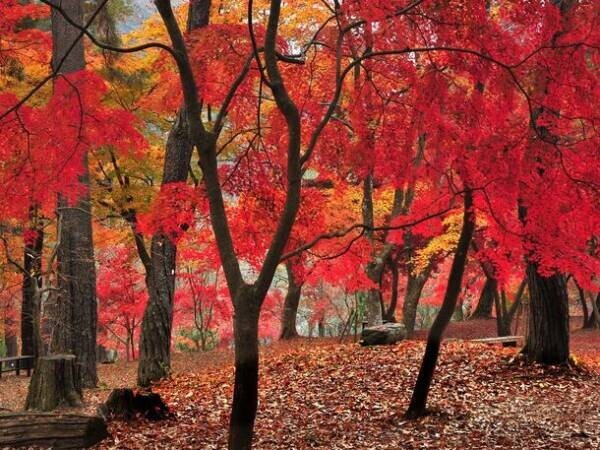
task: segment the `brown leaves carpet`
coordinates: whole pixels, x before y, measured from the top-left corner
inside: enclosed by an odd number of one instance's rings
[[[262,355],[260,406],[256,426],[255,449],[283,449],[600,449],[600,357],[597,353],[600,332],[577,332],[572,339],[573,351],[581,365],[577,368],[546,368],[509,363],[516,350],[459,341],[444,343],[429,402],[432,414],[413,423],[403,419],[424,348],[424,342],[410,341],[391,347],[363,348],[351,343],[341,345],[334,341],[299,341],[289,344],[277,344],[264,349]],[[226,449],[226,434],[232,386],[231,352],[217,351],[206,354],[174,356],[174,376],[155,387],[171,407],[175,417],[164,422],[150,422],[140,419],[129,423],[113,422],[109,425],[112,437],[103,442],[97,449]],[[132,385],[135,379],[135,363],[100,366],[101,388],[85,393],[90,408],[105,398],[113,387]],[[0,380],[0,406],[16,409],[25,395],[28,378],[9,376]]]

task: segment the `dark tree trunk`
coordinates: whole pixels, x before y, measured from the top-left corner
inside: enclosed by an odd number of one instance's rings
[[[411,337],[414,332],[415,327],[418,304],[422,294],[423,289],[430,275],[430,268],[428,267],[422,272],[416,275],[411,272],[408,273],[407,286],[403,306],[403,322],[405,326],[407,337]]]
[[[296,278],[293,272],[292,263],[288,262],[285,265],[288,278],[288,290],[285,298],[282,322],[282,327],[279,339],[286,340],[292,339],[298,336],[296,325],[297,317],[297,313],[301,296],[302,285],[296,281]]]
[[[77,372],[80,366],[75,364],[76,357],[73,355],[58,354],[58,355],[39,357],[36,362],[29,389],[26,401],[26,409],[30,410],[51,411],[59,407],[66,406],[81,406],[82,402],[80,376]]]
[[[258,323],[260,311],[259,303],[255,297],[255,291],[253,286],[243,285],[239,290],[234,300],[235,311],[234,322],[235,364],[235,379],[228,446],[230,450],[248,450],[252,448],[253,429],[258,403],[258,372],[259,362],[258,339]]]
[[[453,315],[461,290],[462,280],[466,264],[468,251],[475,227],[475,223],[472,211],[473,200],[471,191],[467,190],[464,195],[464,213],[463,224],[450,272],[445,296],[440,310],[431,328],[428,338],[426,348],[409,407],[406,413],[406,417],[412,419],[423,416],[426,412],[427,399],[438,357],[443,334]]]
[[[18,339],[14,332],[9,331],[5,331],[4,341],[6,349],[6,355],[9,357],[13,357],[18,355]],[[12,321],[5,320],[5,330],[11,330],[7,327],[13,327]]]
[[[11,313],[14,309],[14,300],[11,299],[5,306],[4,311],[3,330],[4,332],[3,337],[4,343],[6,350],[6,356],[13,357],[18,355],[18,338],[14,331],[15,326],[15,322],[13,317]]]
[[[497,292],[497,282],[494,278],[486,277],[486,279],[476,308],[472,314],[468,319],[490,319],[492,314],[492,308],[493,310],[495,296]]]
[[[589,312],[584,290],[576,283],[575,282],[578,292],[579,299],[582,307],[582,312],[583,320],[582,327],[583,329],[587,328],[588,322],[589,322],[591,317]]]
[[[525,348],[523,352],[530,361],[546,364],[568,364],[569,352],[569,327],[568,298],[565,281],[562,275],[556,274],[546,277],[539,274],[535,263],[529,263],[527,269],[530,303],[528,334]]]
[[[391,291],[390,304],[384,315],[383,320],[387,322],[396,322],[395,314],[397,306],[398,294],[399,275],[399,271],[398,266],[396,261],[390,261],[390,269],[392,274],[391,287]]]
[[[18,339],[16,335],[10,331],[5,331],[4,338],[4,344],[6,347],[6,356],[10,357],[19,355],[19,344]],[[12,324],[5,320],[4,322],[5,330],[9,330],[8,326],[12,327]]]
[[[175,286],[177,248],[170,237],[159,231],[152,238],[149,257],[141,255],[146,271],[146,282],[149,294],[149,298],[141,326],[138,373],[137,383],[141,386],[147,386],[153,381],[159,380],[170,372],[170,355],[173,309],[173,298]],[[193,149],[185,108],[181,107],[167,141],[163,171],[162,186],[172,183],[183,183],[187,181]],[[211,0],[191,0],[188,16],[188,30],[208,26]],[[184,232],[190,224],[178,224]]]
[[[23,267],[25,271],[23,275],[22,290],[21,325],[21,339],[22,345],[21,354],[37,357],[40,352],[36,345],[34,322],[35,316],[40,314],[39,309],[40,305],[36,298],[37,293],[41,287],[41,257],[43,249],[43,245],[44,235],[42,227],[38,223],[39,218],[33,207],[30,213],[31,228],[28,231],[28,236],[25,240]]]
[[[96,281],[89,186],[89,173],[87,155],[84,155],[82,162],[82,173],[79,180],[82,186],[82,192],[77,202],[70,206],[64,198],[58,200],[58,212],[60,224],[59,246],[57,255],[59,288],[60,292],[55,312],[52,348],[54,352],[72,353],[76,356],[77,372],[84,387],[93,387],[97,384],[96,361],[96,336],[97,316]],[[52,37],[53,43],[52,68],[63,75],[82,70],[85,66],[83,41],[79,39],[80,32],[66,21],[62,14],[52,9]],[[59,5],[72,20],[81,25],[83,24],[83,2],[72,0],[53,0],[52,3]]]
[[[590,298],[591,310],[587,319],[585,323],[585,328],[591,329],[596,328],[600,328],[600,293],[597,296],[595,300],[590,293]],[[585,295],[583,301],[585,304]]]

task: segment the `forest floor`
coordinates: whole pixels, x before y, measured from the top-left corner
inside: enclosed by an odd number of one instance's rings
[[[334,339],[315,339],[275,344],[262,349],[260,406],[256,424],[255,449],[293,449],[600,449],[600,331],[577,331],[572,334],[571,347],[578,364],[576,368],[546,368],[510,363],[517,350],[453,340],[444,344],[430,395],[431,414],[417,421],[407,422],[402,415],[408,404],[424,348],[423,341],[406,341],[394,346],[363,348],[353,343],[340,344]],[[233,379],[230,351],[219,350],[203,354],[175,354],[173,364],[173,376],[154,387],[172,408],[173,418],[160,422],[134,421],[129,423],[113,422],[109,426],[112,437],[103,442],[97,449],[226,449],[226,434]],[[100,388],[85,393],[90,408],[105,398],[113,387],[134,385],[136,363],[121,363],[99,366]],[[17,410],[24,400],[28,378],[7,376],[0,380],[0,406]],[[491,325],[484,320],[452,325],[448,337],[485,337],[480,332]],[[469,336],[471,328],[480,329],[477,336]]]

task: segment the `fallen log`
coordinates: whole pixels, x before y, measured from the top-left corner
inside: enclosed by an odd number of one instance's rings
[[[100,442],[108,436],[106,423],[102,417],[78,414],[67,414],[32,412],[12,412],[10,413],[0,413],[0,448],[12,448],[35,447],[59,449],[78,449],[90,447]]]

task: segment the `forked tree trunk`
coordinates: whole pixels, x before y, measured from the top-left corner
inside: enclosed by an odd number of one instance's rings
[[[461,286],[469,249],[475,226],[472,208],[473,202],[471,190],[466,190],[464,194],[464,209],[463,224],[450,272],[446,291],[442,305],[429,333],[425,352],[412,396],[410,404],[406,413],[406,418],[413,419],[423,416],[426,412],[427,398],[436,366],[443,334],[453,315],[461,290]]]
[[[288,279],[288,290],[285,298],[282,322],[282,327],[279,339],[286,340],[292,339],[298,336],[296,325],[297,319],[297,313],[300,301],[301,295],[302,284],[297,282],[293,270],[292,264],[288,261],[285,265]]]
[[[97,383],[96,360],[96,338],[97,316],[96,281],[89,186],[90,182],[87,156],[85,152],[81,162],[82,173],[79,178],[81,192],[78,201],[72,206],[61,196],[58,202],[58,213],[61,224],[57,256],[58,270],[58,279],[60,292],[53,319],[53,337],[52,348],[53,352],[72,353],[77,357],[76,363],[79,367],[76,373],[85,387],[94,387]],[[65,74],[79,71],[85,68],[83,41],[80,37],[80,31],[69,23],[60,12],[53,8],[51,17],[52,21],[52,39],[53,43],[52,64],[53,70]],[[52,0],[53,4],[61,7],[69,18],[78,24],[83,25],[83,3],[75,0]]]
[[[493,278],[486,277],[486,279],[476,308],[468,319],[490,319],[492,316],[492,310],[494,306],[494,299],[498,289],[497,285],[497,281]]]
[[[556,274],[546,277],[539,274],[535,263],[529,263],[527,268],[530,302],[528,334],[525,347],[522,351],[528,360],[544,364],[567,364],[569,359],[569,323],[568,298],[565,280],[562,275]]]
[[[50,411],[63,406],[82,406],[80,375],[77,373],[80,367],[75,364],[76,357],[72,355],[59,354],[57,355],[39,357],[36,361],[26,401],[26,409],[31,410]]]
[[[170,352],[173,314],[173,300],[175,285],[177,247],[165,233],[159,231],[152,238],[149,257],[140,255],[145,262],[146,282],[149,293],[149,300],[144,313],[141,330],[137,384],[144,387],[166,376],[170,370]],[[189,131],[189,125],[183,105],[178,112],[175,123],[168,136],[164,162],[162,186],[172,183],[186,183],[193,150],[193,146]],[[211,0],[190,0],[187,26],[189,31],[208,26]],[[182,229],[186,229],[190,224],[181,224]]]
[[[249,450],[252,446],[253,431],[258,402],[258,373],[259,361],[258,338],[258,323],[260,311],[260,304],[255,297],[254,286],[244,284],[239,290],[234,300],[235,313],[234,318],[235,368],[235,379],[232,409],[230,419],[230,426],[228,446],[230,450]]]
[[[406,291],[403,306],[403,322],[405,326],[407,337],[411,337],[414,332],[415,327],[418,304],[422,294],[423,289],[430,275],[430,268],[428,267],[422,272],[416,275],[409,272]]]

